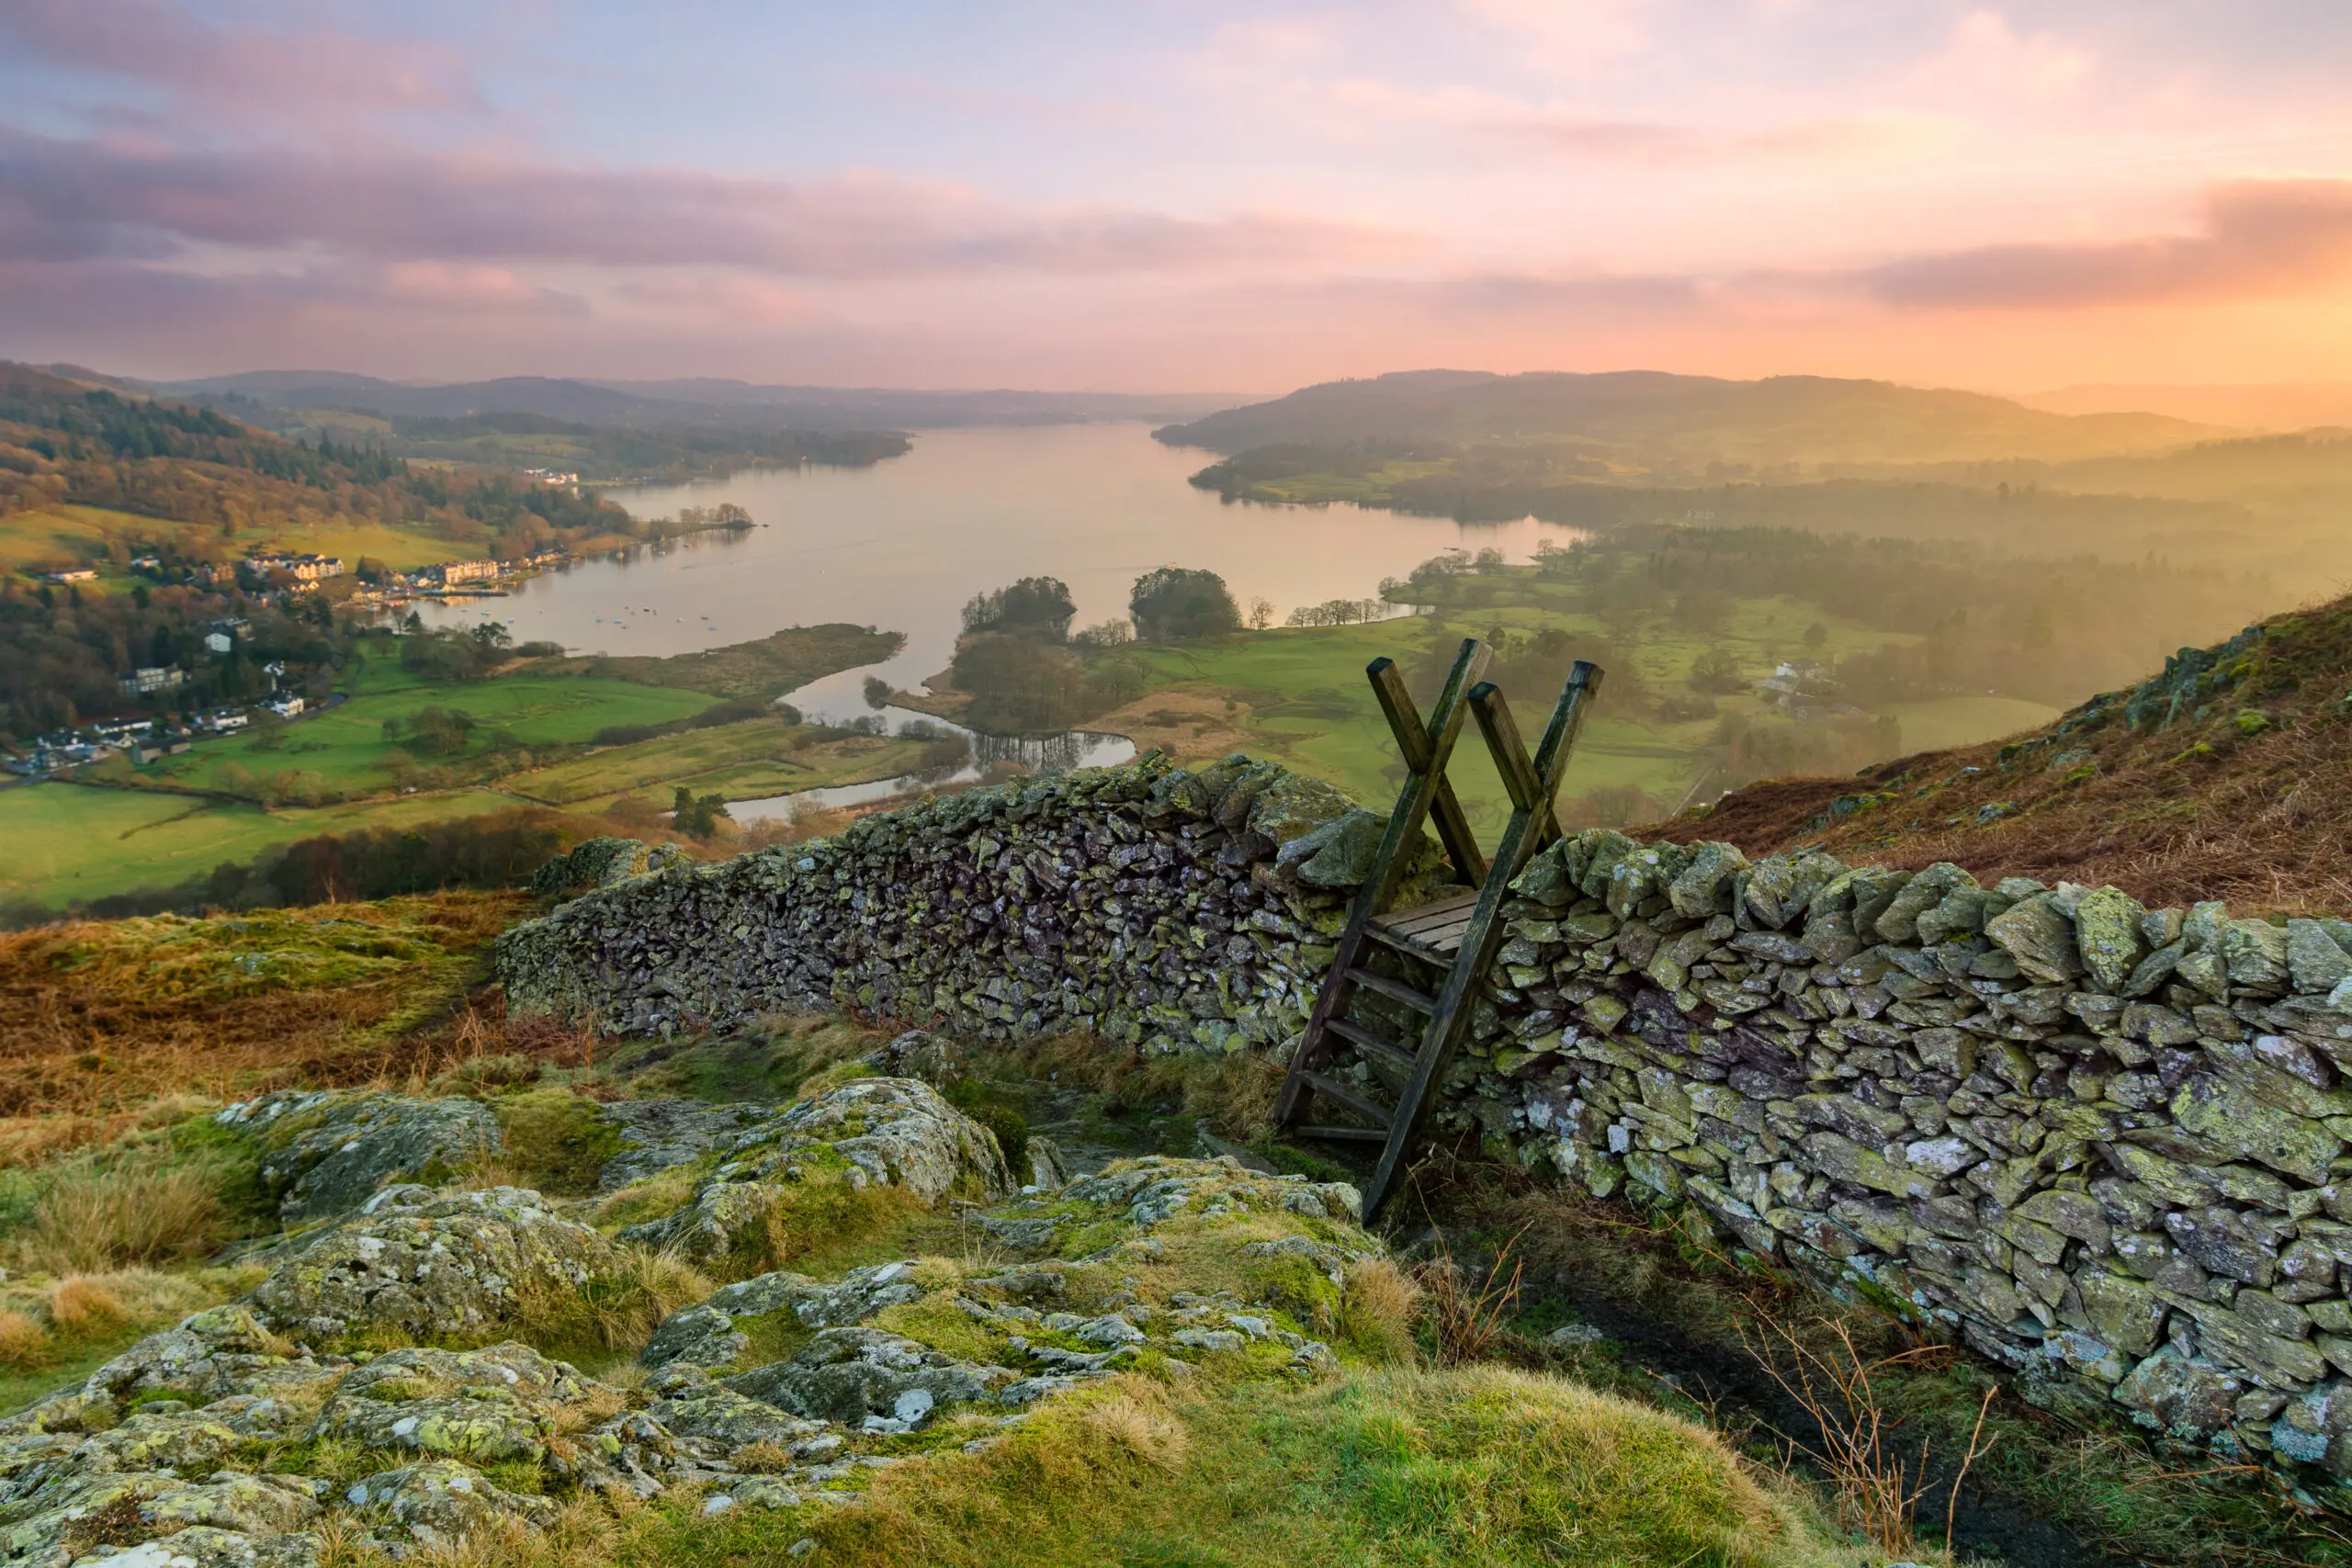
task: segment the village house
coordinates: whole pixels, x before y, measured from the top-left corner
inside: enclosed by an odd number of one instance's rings
[[[268,553],[246,558],[243,563],[243,570],[252,576],[264,579],[281,570],[303,583],[314,583],[324,579],[342,575],[346,568],[341,558],[311,554]]]
[[[140,697],[179,687],[186,682],[186,672],[176,666],[142,667],[118,678],[125,695]]]

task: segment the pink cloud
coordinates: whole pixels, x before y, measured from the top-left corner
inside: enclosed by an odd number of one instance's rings
[[[6,0],[0,6],[0,33],[27,54],[74,69],[156,84],[200,105],[210,115],[247,120],[291,111],[306,118],[388,110],[479,108],[482,98],[461,52],[446,45],[322,31],[262,32],[212,27],[190,15],[189,7],[151,0]]]
[[[823,308],[803,292],[764,277],[740,275],[707,276],[660,275],[623,284],[614,293],[622,301],[694,318],[768,327],[797,325],[823,316]]]
[[[394,263],[381,268],[378,283],[384,299],[447,310],[492,312],[539,311],[577,314],[585,310],[584,302],[573,296],[528,283],[509,268],[418,260]]]
[[[26,258],[157,252],[165,242],[264,249],[317,248],[379,258],[590,264],[618,266],[717,265],[796,276],[874,277],[944,272],[1184,273],[1327,261],[1396,248],[1399,235],[1264,211],[1201,220],[1111,207],[1045,210],[1000,202],[956,186],[868,175],[796,183],[674,170],[578,168],[500,158],[379,150],[328,155],[266,148],[218,151],[58,141],[0,129],[0,254]]]
[[[2302,295],[2352,282],[2352,179],[2226,181],[2208,192],[2201,231],[2108,242],[2003,244],[1904,258],[1867,271],[1858,279],[1872,297],[1899,306],[2052,309],[2169,301],[2211,301]]]

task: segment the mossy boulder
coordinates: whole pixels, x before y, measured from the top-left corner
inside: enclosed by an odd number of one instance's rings
[[[952,1194],[977,1201],[1012,1190],[1013,1182],[994,1135],[918,1079],[879,1077],[854,1080],[799,1103],[737,1134],[722,1161],[677,1210],[623,1229],[621,1238],[704,1261],[758,1254],[761,1236],[779,1205],[790,1205],[797,1188],[813,1184],[839,1185],[854,1191],[896,1188],[922,1204],[936,1204]]]
[[[253,1292],[255,1310],[273,1329],[315,1343],[385,1332],[418,1338],[480,1340],[495,1337],[518,1317],[529,1292],[571,1295],[618,1269],[622,1258],[611,1241],[590,1226],[559,1216],[538,1193],[507,1187],[440,1197],[419,1193],[411,1204],[389,1205],[345,1222],[278,1267]]]
[[[228,1106],[215,1117],[220,1125],[252,1135],[262,1145],[261,1182],[281,1218],[290,1224],[351,1213],[385,1186],[397,1181],[438,1184],[503,1146],[500,1122],[491,1108],[475,1100],[455,1097],[427,1100],[385,1094],[284,1093]]]

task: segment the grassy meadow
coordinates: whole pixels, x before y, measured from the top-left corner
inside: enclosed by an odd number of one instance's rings
[[[225,862],[244,862],[273,847],[307,838],[380,828],[402,828],[513,808],[522,802],[488,788],[469,788],[314,808],[266,807],[258,804],[63,782],[0,788],[0,838],[11,851],[0,863],[0,901],[28,900],[53,907],[177,883]]]
[[[837,735],[818,726],[785,724],[778,719],[754,719],[594,751],[559,763],[506,775],[499,784],[505,791],[550,805],[602,808],[634,791],[683,784],[698,795],[716,794],[735,801],[860,782],[933,766],[932,742],[893,737]]]
[[[1363,674],[1370,660],[1387,655],[1413,671],[1448,660],[1461,635],[1531,637],[1550,629],[1596,637],[1607,630],[1596,616],[1566,607],[1566,593],[1520,571],[1503,580],[1511,601],[1362,625],[1277,629],[1129,649],[1148,671],[1147,694],[1091,724],[1193,761],[1247,750],[1329,780],[1363,801],[1385,803],[1402,777],[1396,750]],[[1730,651],[1747,681],[1769,676],[1780,660],[1805,651],[1804,635],[1816,623],[1826,632],[1818,659],[1906,640],[1785,596],[1734,602],[1719,635],[1704,637],[1661,624],[1644,625],[1618,672],[1653,690],[1683,690],[1699,658],[1716,648]],[[1585,727],[1561,793],[1570,798],[1632,785],[1665,809],[1677,806],[1697,779],[1720,722],[1714,716],[1677,721],[1635,712],[1605,683],[1600,702]],[[2058,710],[2014,698],[1979,694],[1887,705],[1901,725],[1901,750],[1974,744],[2048,722]],[[1497,829],[1509,810],[1502,786],[1472,725],[1459,745],[1453,777],[1474,822]],[[1522,689],[1506,675],[1499,681],[1532,748],[1558,691]],[[1724,708],[1760,713],[1755,698],[1740,694],[1724,699]]]
[[[188,753],[153,764],[137,775],[144,787],[251,795],[260,781],[289,771],[305,775],[303,794],[373,795],[403,786],[397,758],[457,765],[488,757],[500,747],[502,730],[525,748],[582,745],[607,727],[662,724],[688,717],[710,705],[710,699],[695,693],[587,677],[543,676],[522,671],[481,682],[434,682],[418,679],[389,660],[371,660],[348,681],[348,701],[265,735],[245,733],[200,741]],[[467,712],[477,723],[464,750],[446,757],[416,758],[384,731],[387,721],[404,726],[427,706]]]

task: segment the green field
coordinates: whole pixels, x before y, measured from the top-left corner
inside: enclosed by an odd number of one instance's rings
[[[1280,629],[1171,645],[1138,644],[1130,649],[1150,671],[1148,695],[1120,710],[1109,725],[1190,760],[1243,749],[1334,783],[1360,800],[1379,805],[1392,798],[1402,773],[1395,748],[1363,677],[1366,664],[1384,654],[1417,670],[1449,655],[1462,635],[1531,634],[1552,628],[1599,635],[1602,625],[1591,615],[1553,607],[1566,592],[1522,573],[1466,584],[1494,603],[1448,606],[1442,620],[1419,616],[1348,626]],[[1626,665],[1654,693],[1686,693],[1693,663],[1712,647],[1730,650],[1749,680],[1768,676],[1780,660],[1804,652],[1806,629],[1818,623],[1827,635],[1816,656],[1826,659],[1913,638],[1834,618],[1794,598],[1780,597],[1735,602],[1718,635],[1707,638],[1679,631],[1657,617],[1642,622]],[[1713,717],[1674,722],[1632,716],[1605,685],[1561,787],[1565,798],[1633,785],[1667,811],[1680,805],[1718,728]],[[1991,739],[2045,722],[2053,710],[2010,697],[1970,696],[1891,705],[1902,724],[1903,750],[1938,749]],[[1475,726],[1465,729],[1453,775],[1473,821],[1491,832],[1507,816],[1507,798]],[[1527,744],[1532,747],[1557,693],[1514,689],[1507,674],[1502,682]],[[1754,698],[1736,694],[1718,699],[1721,710],[1761,716]]]
[[[926,742],[870,735],[821,739],[831,733],[814,726],[787,726],[775,720],[755,719],[599,750],[556,764],[506,776],[499,787],[548,804],[600,808],[623,795],[653,786],[686,785],[698,795],[718,794],[729,800],[752,799],[807,789],[858,783],[920,769],[926,763]]]
[[[525,803],[487,790],[467,790],[313,809],[265,810],[262,807],[58,783],[0,789],[0,840],[10,847],[0,865],[0,899],[31,898],[51,906],[122,893],[142,886],[174,885],[224,862],[245,862],[267,848],[311,836],[416,824],[512,808]]]
[[[384,738],[385,720],[407,721],[427,705],[465,711],[478,722],[466,752],[451,757],[416,756],[416,763],[458,764],[491,749],[493,731],[504,729],[527,747],[582,743],[607,726],[658,724],[686,717],[712,705],[711,699],[693,693],[590,677],[514,674],[479,682],[436,684],[421,682],[389,660],[371,660],[346,682],[355,693],[345,705],[288,723],[271,750],[259,736],[241,735],[201,741],[188,753],[141,772],[153,785],[246,795],[272,775],[290,771],[308,775],[306,798],[322,794],[375,794],[398,787],[390,763],[401,744]]]
[[[1382,804],[1393,797],[1402,773],[1396,749],[1363,674],[1366,664],[1384,654],[1411,665],[1438,641],[1426,620],[1402,618],[1369,626],[1272,631],[1211,642],[1141,649],[1160,690],[1184,688],[1240,696],[1249,706],[1240,747],[1330,781],[1359,800]],[[1608,714],[1605,702],[1585,728],[1563,792],[1571,795],[1631,784],[1656,797],[1677,798],[1690,784],[1692,756],[1708,727],[1678,727],[1690,734],[1652,728]],[[1474,726],[1464,731],[1452,776],[1473,822],[1493,829],[1508,815],[1507,797]],[[1544,722],[1556,692],[1505,692],[1530,745]],[[1132,705],[1150,711],[1153,697]]]

